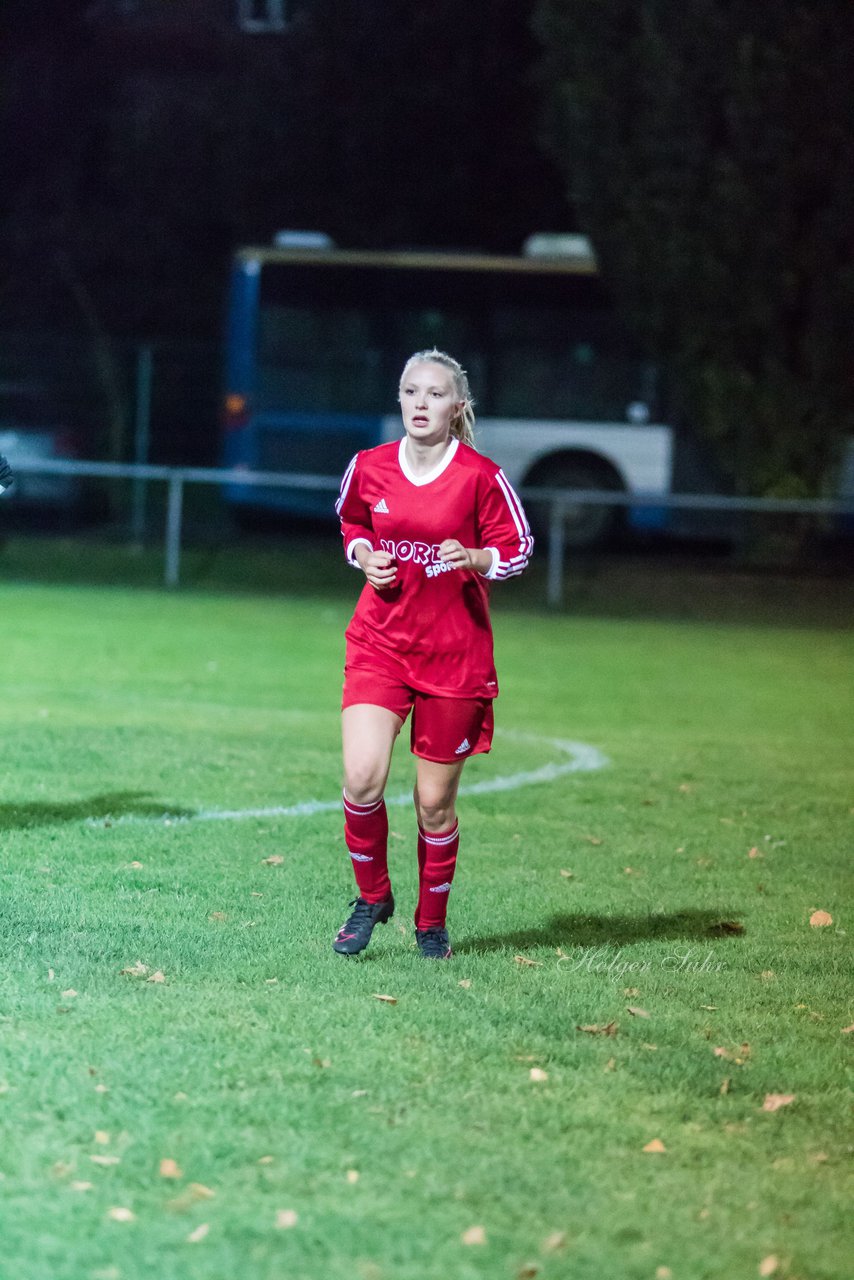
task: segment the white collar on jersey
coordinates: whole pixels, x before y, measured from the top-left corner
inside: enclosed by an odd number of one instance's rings
[[[445,453],[435,467],[425,474],[417,475],[413,473],[406,459],[405,448],[407,437],[401,438],[398,454],[399,465],[404,475],[413,485],[420,486],[426,485],[439,477],[446,469],[454,457],[460,442],[456,437],[452,438]]]

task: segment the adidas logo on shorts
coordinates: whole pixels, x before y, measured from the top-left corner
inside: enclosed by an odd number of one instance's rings
[[[468,738],[466,736],[461,743],[455,750],[455,754],[462,754],[465,752],[470,750],[471,748]]]

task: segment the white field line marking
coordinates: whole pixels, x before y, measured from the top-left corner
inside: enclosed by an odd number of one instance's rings
[[[610,764],[609,758],[592,745],[568,740],[546,738],[531,734],[502,731],[503,735],[521,741],[545,745],[560,753],[565,758],[547,763],[535,769],[518,772],[459,786],[459,796],[478,795],[510,791],[537,784],[550,782],[572,773],[596,771]],[[215,809],[201,810],[189,816],[164,814],[158,817],[130,815],[121,815],[110,819],[111,825],[166,823],[170,825],[201,821],[238,821],[250,819],[312,816],[328,812],[340,812],[341,801],[340,797],[330,801],[310,800],[290,805],[234,810]],[[406,806],[412,803],[411,792],[386,797],[386,806]],[[87,825],[103,826],[105,817],[87,819]]]

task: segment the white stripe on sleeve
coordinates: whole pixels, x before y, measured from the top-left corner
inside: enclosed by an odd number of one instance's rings
[[[358,452],[351,460],[342,478],[341,486],[339,496],[335,504],[336,513],[340,516],[342,507],[347,495],[355,469],[358,456]]]
[[[519,552],[507,560],[499,561],[492,576],[496,579],[502,579],[520,574],[524,571],[533,548],[533,540],[525,512],[519,499],[502,470],[498,469],[495,478],[503,494],[519,536]]]

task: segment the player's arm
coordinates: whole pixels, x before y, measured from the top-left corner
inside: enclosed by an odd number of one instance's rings
[[[447,539],[440,544],[439,555],[441,561],[450,565],[455,568],[471,569],[484,576],[490,576],[494,560],[492,550],[488,548],[466,548],[457,539]]]
[[[501,469],[497,469],[492,475],[484,477],[484,483],[479,495],[478,527],[483,553],[490,557],[490,563],[486,569],[477,569],[488,579],[499,580],[521,574],[527,566],[533,550],[533,539],[528,521],[521,502]]]
[[[351,565],[362,570],[370,584],[378,591],[394,584],[397,571],[392,557],[386,552],[374,549],[374,537],[371,506],[360,494],[359,456],[357,452],[345,471],[336,505],[336,511],[340,520],[346,558]]]
[[[13,471],[8,461],[5,456],[0,455],[0,494],[10,487],[14,479]]]

